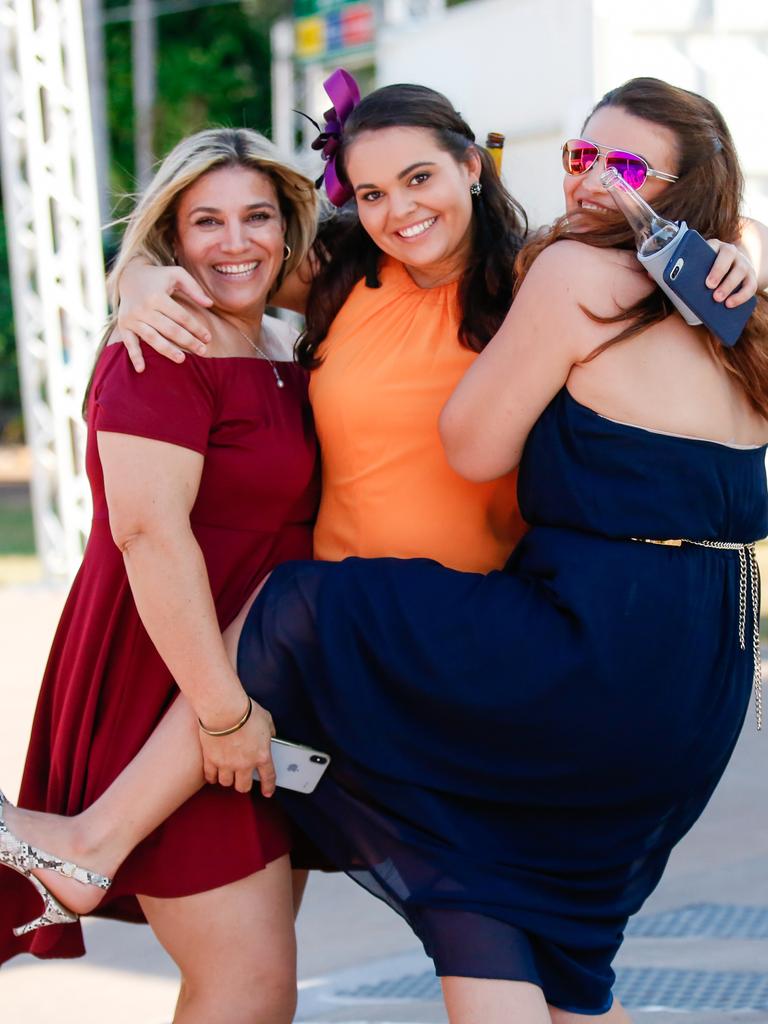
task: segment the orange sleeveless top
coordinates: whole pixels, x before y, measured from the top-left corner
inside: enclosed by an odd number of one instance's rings
[[[419,288],[401,263],[386,257],[380,271],[381,288],[372,290],[359,281],[334,321],[321,349],[322,365],[310,376],[310,396],[322,453],[322,496],[314,538],[315,558],[336,561],[352,555],[364,557],[427,557],[459,570],[485,572],[502,566],[525,529],[516,502],[516,472],[488,484],[465,481],[448,466],[437,429],[439,411],[476,355],[458,343],[459,314],[456,282],[430,289]]]

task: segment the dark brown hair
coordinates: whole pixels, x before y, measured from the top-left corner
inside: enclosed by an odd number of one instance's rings
[[[498,329],[511,304],[515,261],[528,228],[524,209],[506,191],[487,152],[475,144],[474,133],[445,96],[421,85],[403,84],[379,88],[364,98],[347,118],[336,164],[341,181],[348,184],[344,163],[349,148],[360,133],[392,127],[416,127],[431,131],[439,147],[460,163],[474,150],[480,154],[482,194],[472,199],[474,209],[471,253],[458,290],[461,318],[459,341],[465,346],[479,352]],[[379,287],[378,268],[382,253],[362,227],[352,204],[320,224],[317,246],[321,266],[311,288],[306,311],[307,327],[297,346],[297,358],[306,367],[318,366],[317,349],[327,334],[334,319],[357,282],[364,278],[368,287]]]
[[[632,115],[668,129],[677,141],[678,167],[665,169],[680,176],[653,200],[654,210],[672,220],[684,220],[706,238],[734,243],[739,240],[742,224],[740,213],[744,181],[732,138],[719,109],[704,97],[654,78],[635,78],[607,93],[596,105],[584,123],[603,107],[619,107]],[[752,403],[760,413],[768,418],[768,300],[762,295],[737,345],[729,349],[712,339],[712,350],[718,360],[737,378]],[[516,292],[537,255],[546,247],[561,239],[571,239],[601,248],[634,249],[634,233],[620,214],[597,227],[581,232],[572,213],[558,219],[549,229],[525,246],[516,263],[517,275]],[[633,336],[675,311],[659,288],[649,296],[611,318],[592,317],[602,323],[630,322],[613,338],[595,350],[592,359],[610,345]]]

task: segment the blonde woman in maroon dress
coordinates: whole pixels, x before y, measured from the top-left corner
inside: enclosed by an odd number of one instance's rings
[[[217,129],[186,139],[169,154],[130,219],[112,281],[136,253],[159,265],[178,264],[213,297],[213,306],[204,314],[215,358],[189,358],[181,368],[147,350],[154,372],[137,376],[121,344],[106,344],[97,363],[87,403],[87,468],[93,495],[94,521],[84,560],[66,604],[44,677],[20,797],[21,806],[71,815],[90,807],[138,752],[181,690],[208,731],[225,733],[246,716],[242,690],[220,637],[254,587],[278,562],[312,555],[311,534],[317,503],[316,445],[304,371],[292,361],[293,332],[263,313],[269,295],[304,258],[315,228],[315,192],[311,182],[282,162],[272,144],[251,130]],[[287,825],[270,800],[275,780],[267,764],[259,794],[239,792],[231,784],[242,766],[242,748],[273,732],[270,714],[249,702],[250,716],[241,729],[211,739],[203,730],[200,770],[213,785],[204,787],[137,847],[117,873],[97,913],[130,921],[147,920],[182,972],[182,988],[174,1021],[178,1024],[279,1024],[291,1020],[295,1004],[295,943]],[[73,916],[49,899],[35,929],[12,938],[11,928],[40,914],[40,897],[17,859],[18,874],[2,868],[0,961],[26,951],[41,957],[77,956],[83,953],[82,933]],[[170,744],[166,752],[169,768],[177,752]],[[0,848],[11,840],[0,829]]]

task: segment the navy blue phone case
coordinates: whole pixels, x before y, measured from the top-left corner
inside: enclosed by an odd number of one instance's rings
[[[713,299],[713,291],[705,285],[706,278],[716,258],[716,253],[696,230],[689,229],[684,236],[665,268],[663,278],[667,285],[723,344],[729,347],[737,342],[748,319],[757,304],[755,296],[736,308],[729,308]]]

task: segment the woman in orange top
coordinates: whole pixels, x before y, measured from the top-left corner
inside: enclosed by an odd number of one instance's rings
[[[401,170],[425,154],[406,154],[373,125],[371,133],[389,167],[377,186],[382,199],[358,198],[359,218],[345,214],[332,218],[321,235],[327,260],[311,284],[294,279],[293,294],[280,293],[281,303],[306,312],[310,326],[299,360],[313,367],[310,394],[323,456],[322,500],[314,540],[316,558],[335,561],[351,555],[427,556],[457,569],[485,572],[503,565],[524,529],[515,500],[515,474],[486,485],[466,482],[448,466],[437,432],[438,413],[468,367],[500,324],[510,304],[514,262],[526,230],[524,213],[504,188],[489,156],[474,144],[471,129],[443,96],[421,86],[398,86],[376,91],[385,96],[394,89],[402,92],[403,125],[411,108],[416,131],[422,116],[413,101],[433,96],[439,108],[440,145],[430,147],[429,165],[415,167],[406,179]],[[194,315],[171,296],[174,291],[207,305],[206,297],[181,270],[132,265],[121,280],[121,329],[138,370],[143,366],[135,335],[168,353],[158,335],[182,339],[174,320],[195,329]],[[350,79],[336,75],[326,84],[339,109]],[[404,235],[431,218],[430,227],[411,237]],[[385,224],[376,228],[362,212],[380,221],[386,204]],[[390,180],[398,192],[390,199]],[[158,280],[166,290],[158,296]]]
[[[381,288],[373,290],[359,281],[335,318],[323,349],[323,361],[311,376],[310,396],[323,455],[323,497],[314,536],[315,558],[335,561],[351,555],[374,557],[385,553],[403,557],[430,557],[452,568],[483,572],[502,566],[524,529],[516,506],[514,474],[484,485],[462,479],[449,467],[437,434],[438,416],[445,401],[476,356],[472,351],[455,343],[459,330],[456,280],[429,289],[417,286],[402,263],[386,256],[379,273]]]

